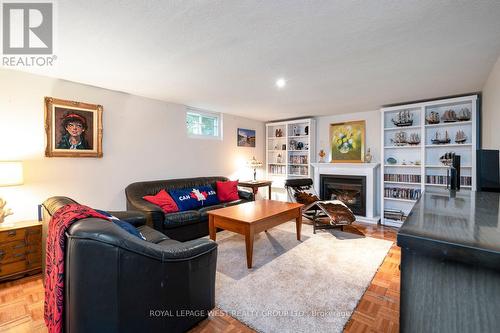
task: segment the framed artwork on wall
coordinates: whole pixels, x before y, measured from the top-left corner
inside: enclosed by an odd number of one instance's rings
[[[103,107],[100,105],[64,100],[50,97],[45,97],[45,117],[46,147],[45,156],[50,157],[103,157],[102,146],[102,117]]]
[[[364,160],[365,138],[365,120],[361,121],[353,121],[340,123],[330,124],[331,163],[362,163]]]
[[[242,147],[256,147],[256,130],[238,128],[237,131],[237,146]]]

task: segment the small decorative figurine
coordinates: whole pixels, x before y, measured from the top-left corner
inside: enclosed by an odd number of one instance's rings
[[[324,163],[325,161],[324,159],[326,155],[325,151],[322,149],[321,149],[318,155],[319,155],[320,159],[319,161],[320,163]]]
[[[386,158],[388,159],[386,160],[388,164],[393,165],[397,164],[397,160],[393,157],[388,157],[390,158]]]
[[[278,154],[277,157],[276,162],[280,164],[282,163],[282,158],[281,154]]]
[[[4,222],[5,217],[6,217],[13,214],[12,210],[9,208],[4,208],[8,202],[1,198],[0,199],[0,223]]]
[[[371,151],[369,147],[367,150],[367,153],[365,155],[365,163],[371,163],[373,156],[371,155]]]

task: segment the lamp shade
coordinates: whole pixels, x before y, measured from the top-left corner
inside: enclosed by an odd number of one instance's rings
[[[0,186],[8,186],[19,185],[23,184],[23,166],[22,162],[18,161],[0,161]]]
[[[248,166],[254,168],[262,167],[263,163],[255,159],[257,158],[253,157],[249,162],[248,160]]]

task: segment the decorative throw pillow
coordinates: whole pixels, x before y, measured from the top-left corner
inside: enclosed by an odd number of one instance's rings
[[[139,230],[129,223],[121,220],[107,212],[102,210],[94,210],[101,214],[110,218],[111,222],[115,223],[117,226],[123,229],[129,233],[143,240],[147,240],[146,239]]]
[[[152,203],[158,206],[166,213],[171,213],[179,211],[179,209],[176,203],[168,193],[163,189],[156,194],[157,195],[151,196],[144,196],[143,199]]]
[[[222,202],[226,202],[238,200],[239,199],[238,190],[237,185],[238,187],[238,180],[234,181],[224,181],[226,182],[218,181],[216,183],[217,191],[217,195],[218,199]]]
[[[177,205],[180,211],[184,211],[189,210],[198,209],[202,207],[214,205],[219,203],[219,200],[215,191],[212,187],[208,185],[209,186],[199,186],[191,188],[179,189],[175,189],[169,190],[169,193]]]

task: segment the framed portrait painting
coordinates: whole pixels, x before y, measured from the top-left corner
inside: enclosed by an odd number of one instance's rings
[[[48,157],[102,157],[102,117],[103,107],[100,105],[64,100],[50,97],[45,97],[45,116],[46,148],[45,155]]]
[[[365,138],[365,120],[361,121],[355,121],[331,124],[330,127],[331,163],[362,163],[364,160]]]
[[[238,128],[237,131],[237,137],[238,135],[237,142],[237,146],[242,147],[256,147],[256,130]]]

